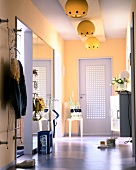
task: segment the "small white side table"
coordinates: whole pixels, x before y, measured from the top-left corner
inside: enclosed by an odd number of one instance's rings
[[[80,134],[82,138],[83,136],[83,118],[69,118],[67,119],[69,123],[69,137],[71,137],[71,133],[72,125],[72,121],[80,121]]]

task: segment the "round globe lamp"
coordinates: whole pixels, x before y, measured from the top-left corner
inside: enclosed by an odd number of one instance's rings
[[[124,70],[120,72],[119,77],[122,78],[129,79],[130,75],[128,71]]]
[[[68,17],[76,18],[80,18],[86,16],[88,11],[88,4],[86,0],[67,0],[66,4],[65,5],[65,9],[66,15],[70,16]]]
[[[95,37],[90,37],[85,41],[85,45],[86,49],[90,49],[93,50],[98,49],[100,45],[99,40]]]
[[[82,21],[78,24],[77,31],[79,35],[83,36],[87,36],[88,37],[93,36],[95,31],[95,27],[93,23],[92,22],[88,20],[83,20],[85,21]]]

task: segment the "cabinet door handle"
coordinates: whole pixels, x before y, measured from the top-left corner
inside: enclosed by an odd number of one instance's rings
[[[117,112],[117,119],[120,119],[120,113],[118,109]]]

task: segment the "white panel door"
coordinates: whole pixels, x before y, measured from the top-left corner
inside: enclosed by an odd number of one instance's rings
[[[111,77],[111,59],[107,58],[109,59],[80,59],[79,62],[79,99],[81,106],[83,117],[83,118],[84,123],[83,130],[84,135],[109,135],[111,134],[110,121],[110,113],[109,115],[110,107],[110,101],[111,89],[110,85]]]

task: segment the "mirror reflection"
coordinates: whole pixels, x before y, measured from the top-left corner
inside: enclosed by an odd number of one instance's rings
[[[53,49],[45,42],[39,37],[35,34],[33,32],[33,95],[32,93],[33,101],[33,113],[32,117],[33,121],[32,126],[33,146],[33,150],[34,152],[37,148],[37,135],[39,131],[49,130],[48,129],[47,125],[48,127],[47,121],[48,120],[44,119],[45,112],[45,108],[48,108],[48,101],[51,97],[53,93],[52,92],[53,87],[52,86],[52,80],[53,76],[52,75],[53,71],[52,69],[53,53]]]

